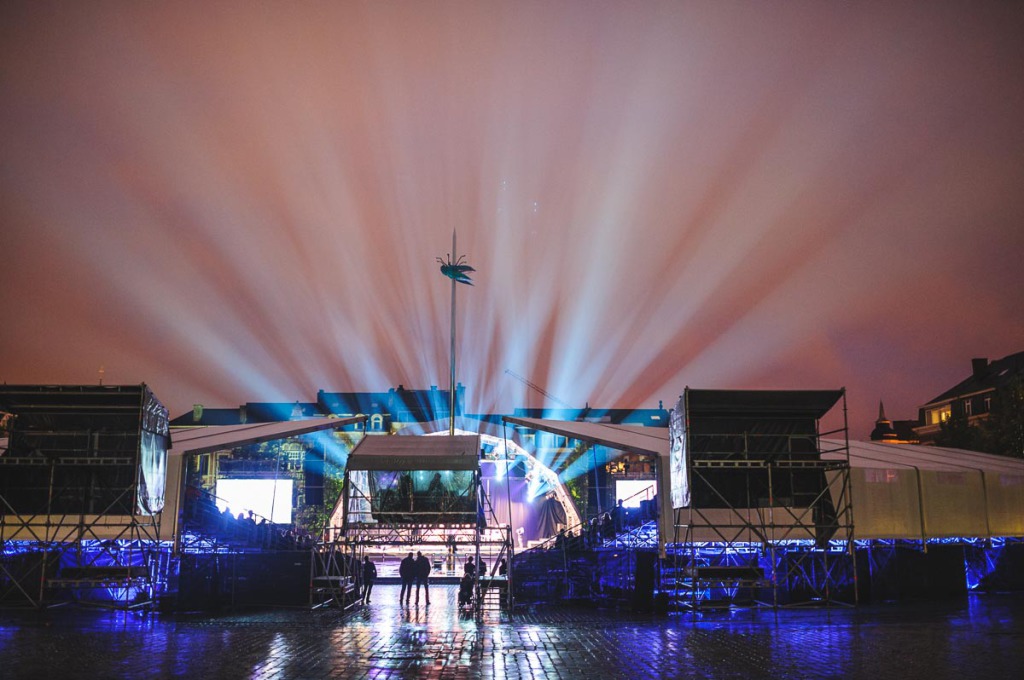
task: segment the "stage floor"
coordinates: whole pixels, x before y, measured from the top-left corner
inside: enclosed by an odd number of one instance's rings
[[[1024,595],[970,596],[956,601],[866,606],[855,609],[714,612],[695,619],[691,614],[658,617],[572,608],[556,608],[511,614],[492,613],[478,621],[457,611],[455,586],[434,585],[430,605],[404,607],[397,602],[398,586],[378,585],[369,606],[347,613],[336,611],[280,611],[219,616],[163,616],[66,608],[44,612],[0,613],[0,674],[6,678],[286,678],[355,677],[616,678],[861,678],[865,680],[1017,677],[1024,664]]]

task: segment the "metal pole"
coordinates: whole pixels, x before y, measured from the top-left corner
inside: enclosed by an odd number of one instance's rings
[[[854,605],[859,604],[859,587],[857,567],[855,537],[854,512],[850,473],[850,462],[847,401],[845,385],[842,389],[843,413],[843,429],[845,449],[844,486],[844,494],[846,501],[847,520],[848,524],[847,539],[847,549],[851,559],[854,587]],[[869,552],[869,564],[871,558]],[[818,448],[820,452],[820,442]]]
[[[504,445],[504,454],[506,466],[505,478],[506,486],[506,492],[508,511],[508,528],[506,537],[507,545],[506,596],[506,603],[509,611],[513,609],[512,578],[513,571],[512,569],[514,546],[513,521],[510,478],[510,473],[511,461],[509,460],[508,443],[507,423],[503,423]]]
[[[456,397],[455,392],[456,386],[455,382],[456,366],[455,348],[456,340],[456,281],[454,276],[451,281],[451,310],[450,333],[450,371],[449,394],[449,435],[454,437],[455,431],[455,413]],[[457,258],[456,241],[456,232],[453,230],[452,258]]]
[[[477,514],[475,521],[475,565],[473,589],[473,596],[475,614],[479,615],[482,609],[481,592],[480,583],[483,571],[481,561],[481,543],[483,528],[480,521],[483,508],[483,502],[482,477],[478,463],[478,467],[474,474],[474,479],[476,484]]]

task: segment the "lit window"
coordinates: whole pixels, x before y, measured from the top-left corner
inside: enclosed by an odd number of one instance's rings
[[[943,423],[951,417],[951,405],[949,404],[944,405],[944,406],[934,409],[928,411],[928,422],[933,425]]]

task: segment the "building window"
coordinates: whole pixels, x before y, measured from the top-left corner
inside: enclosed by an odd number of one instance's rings
[[[963,401],[963,409],[964,415],[968,417],[972,415],[972,403],[969,399]]]
[[[568,438],[564,436],[551,433],[541,441],[544,441],[543,446],[547,448],[566,448],[568,445]]]
[[[927,413],[927,420],[929,425],[936,425],[946,421],[951,417],[951,404],[947,404],[938,408],[929,410]]]
[[[991,412],[991,396],[985,396],[984,399],[984,412],[987,413]]]

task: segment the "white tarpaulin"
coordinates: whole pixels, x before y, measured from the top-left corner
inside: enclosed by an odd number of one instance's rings
[[[219,426],[210,426],[179,428],[170,428],[171,445],[168,451],[166,486],[167,492],[160,533],[163,540],[172,540],[177,532],[177,524],[186,456],[231,449],[246,445],[289,438],[295,436],[342,427],[365,420],[365,415],[346,418],[318,418],[299,420]]]
[[[912,539],[951,537],[972,537],[1024,536],[1024,460],[954,449],[914,445],[898,445],[849,441],[851,489],[855,539]],[[527,418],[505,417],[506,422],[620,450],[656,455],[660,510],[659,519],[662,542],[674,542],[674,522],[668,487],[669,429]],[[822,439],[822,450],[842,450],[844,441]],[[825,454],[823,459],[840,458],[842,454]]]
[[[851,479],[855,537],[859,539],[923,539],[934,538],[1024,536],[1024,460],[957,449],[915,445],[898,445],[850,441]],[[835,448],[842,442],[823,440],[823,448]]]

